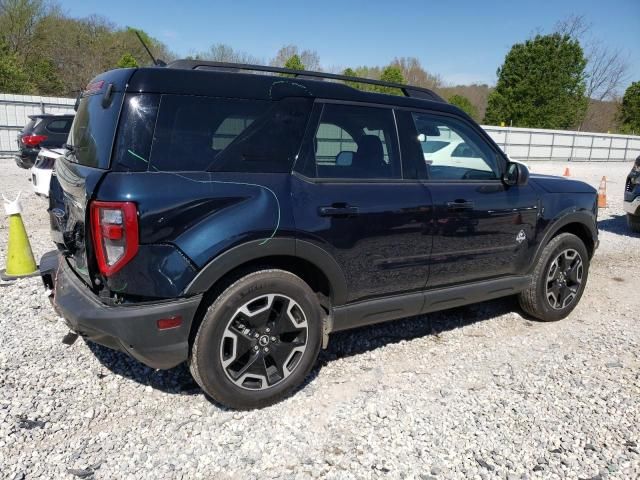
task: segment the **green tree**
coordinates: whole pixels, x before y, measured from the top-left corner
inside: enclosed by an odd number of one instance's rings
[[[298,54],[294,54],[289,58],[287,60],[284,64],[284,68],[286,68],[294,70],[305,70],[305,66],[302,62],[300,57]]]
[[[478,118],[478,110],[468,98],[462,95],[455,94],[448,98],[449,103],[456,106],[461,109],[471,117],[477,120]]]
[[[640,81],[634,82],[627,88],[623,97],[619,115],[620,127],[621,132],[632,134],[640,134]]]
[[[118,69],[119,68],[136,68],[139,66],[138,63],[134,57],[129,53],[125,53],[118,61],[116,65]]]
[[[570,128],[580,123],[585,113],[588,100],[585,96],[585,72],[586,60],[579,42],[566,35],[557,34],[539,35],[523,43],[515,44],[508,53],[503,64],[497,71],[498,79],[495,90],[489,96],[485,122],[489,124],[509,123],[521,127],[564,129]]]
[[[404,84],[405,80],[401,68],[395,65],[389,65],[383,69],[379,79],[382,81],[391,83]],[[401,95],[402,93],[399,89],[392,87],[380,86],[376,86],[374,90],[383,93],[395,95]]]
[[[30,94],[34,92],[34,87],[29,81],[28,75],[24,72],[19,62],[14,54],[9,53],[7,46],[0,40],[0,93],[25,94]]]

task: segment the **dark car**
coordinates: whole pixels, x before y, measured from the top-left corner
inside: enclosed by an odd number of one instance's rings
[[[41,271],[56,308],[72,331],[92,341],[126,353],[153,368],[167,369],[187,361],[197,383],[214,399],[233,408],[256,408],[281,400],[303,382],[333,332],[515,294],[528,315],[547,321],[563,319],[574,309],[585,289],[590,261],[598,244],[596,191],[584,182],[531,174],[524,165],[512,162],[468,115],[426,89],[389,84],[405,96],[381,94],[357,89],[337,81],[368,83],[376,81],[311,72],[180,60],[166,67],[114,70],[98,76],[83,93],[70,134],[66,155],[58,160],[50,194],[51,230],[58,249],[42,258]],[[459,160],[427,167],[419,138],[457,135],[477,153],[470,166]],[[246,72],[266,70],[267,75]]]
[[[15,156],[15,160],[17,165],[22,168],[27,169],[31,168],[35,162],[41,147],[45,147],[49,149],[60,148],[65,144],[73,121],[73,115],[63,115],[41,114],[29,116],[30,120],[21,131],[17,134],[17,140],[19,152]]]
[[[627,214],[627,222],[630,229],[635,232],[640,232],[640,156],[638,156],[626,180],[624,198],[624,208]]]

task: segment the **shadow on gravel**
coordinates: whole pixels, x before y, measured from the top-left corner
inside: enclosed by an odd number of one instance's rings
[[[514,296],[499,299],[420,316],[398,320],[331,334],[328,349],[321,352],[318,361],[304,382],[296,391],[303,390],[313,383],[322,367],[335,360],[358,355],[384,346],[427,336],[438,337],[441,333],[484,321],[511,312],[520,311]],[[86,344],[99,361],[111,372],[166,393],[188,395],[198,395],[203,393],[191,376],[186,364],[167,370],[155,370],[145,366],[127,355],[87,341]],[[210,401],[223,410],[228,410],[208,397]]]
[[[113,373],[135,381],[166,393],[195,395],[200,394],[201,390],[192,377],[185,363],[169,370],[155,370],[146,366],[122,352],[112,350],[86,340],[86,344],[102,365]]]
[[[627,224],[626,215],[618,215],[602,220],[598,221],[598,229],[600,230],[631,237],[640,238],[640,234],[631,231]]]

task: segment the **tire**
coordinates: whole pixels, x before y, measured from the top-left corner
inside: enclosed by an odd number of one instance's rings
[[[194,379],[207,394],[216,401],[230,408],[243,410],[263,407],[276,403],[286,397],[303,382],[316,361],[322,342],[322,321],[321,308],[315,294],[304,281],[290,272],[272,269],[254,272],[242,277],[222,292],[205,313],[193,342],[189,364]]]
[[[640,216],[637,215],[627,214],[627,224],[630,230],[634,232],[639,232],[640,234]]]
[[[589,266],[589,255],[583,242],[575,235],[568,233],[562,233],[551,240],[545,247],[533,272],[530,285],[518,295],[519,302],[522,309],[531,316],[542,321],[558,321],[569,315],[579,302],[587,282]]]

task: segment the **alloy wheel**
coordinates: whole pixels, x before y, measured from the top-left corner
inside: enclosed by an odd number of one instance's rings
[[[253,299],[238,308],[226,326],[221,343],[220,356],[223,369],[228,379],[241,388],[252,390],[262,390],[273,387],[288,377],[300,363],[307,346],[308,328],[306,315],[298,303],[288,296],[279,294],[266,294]]]
[[[555,309],[563,309],[570,305],[576,298],[582,284],[584,269],[583,261],[579,253],[573,249],[566,249],[559,254],[553,261],[550,266],[547,275],[545,293],[550,306]]]

